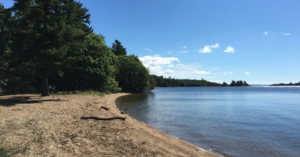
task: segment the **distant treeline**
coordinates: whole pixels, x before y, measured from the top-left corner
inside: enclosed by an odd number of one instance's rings
[[[294,85],[292,82],[288,83],[283,83],[275,84],[269,85],[272,86],[300,86],[300,80],[298,83],[294,83]]]
[[[194,80],[188,79],[175,79],[170,77],[166,78],[165,78],[162,76],[151,75],[150,82],[150,87],[154,88],[153,87],[155,86],[160,87],[189,87],[208,86],[249,86],[247,82],[245,81],[232,81],[229,85],[225,82],[221,83],[211,82],[204,79],[198,80],[192,79]]]

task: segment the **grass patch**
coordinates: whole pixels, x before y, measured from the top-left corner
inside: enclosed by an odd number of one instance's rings
[[[110,92],[105,92],[107,93],[96,91],[90,90],[88,91],[62,91],[54,92],[50,92],[50,94],[55,95],[63,95],[76,94],[87,95],[100,96],[102,97],[106,94],[110,94]]]
[[[27,149],[27,147],[22,148],[20,147],[5,148],[3,145],[3,144],[2,142],[0,149],[0,157],[9,157],[17,154],[21,154],[25,155],[25,153]]]
[[[9,157],[9,156],[8,152],[4,149],[3,145],[0,149],[0,157]]]

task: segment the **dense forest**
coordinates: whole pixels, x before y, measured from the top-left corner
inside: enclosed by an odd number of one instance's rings
[[[126,49],[122,46],[120,41],[116,40],[111,47],[106,45],[104,36],[95,34],[90,26],[90,15],[87,8],[82,7],[83,5],[79,2],[72,0],[15,0],[14,6],[6,9],[0,2],[0,88],[0,92],[9,93],[37,93],[42,92],[42,96],[48,96],[50,91],[78,91],[95,90],[105,92],[116,92],[120,91],[135,92],[144,92],[149,86],[149,80],[150,78],[148,69],[144,67],[139,59],[134,55],[127,56]]]
[[[297,83],[291,83],[293,82],[287,83],[283,83],[275,84],[269,85],[272,86],[300,86],[300,81]]]
[[[229,85],[225,82],[221,83],[223,84],[208,81],[203,79],[199,80],[181,79],[176,79],[169,77],[170,78],[165,78],[162,76],[151,75],[150,82],[150,86],[152,87],[156,86],[161,87],[188,87],[207,86],[249,86],[247,82],[245,81],[232,81]]]

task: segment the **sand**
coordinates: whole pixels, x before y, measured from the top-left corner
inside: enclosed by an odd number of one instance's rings
[[[218,156],[210,153],[198,147],[173,137],[150,126],[134,119],[125,114],[121,114],[114,102],[117,97],[127,95],[126,93],[106,95],[103,97],[87,95],[57,95],[46,97],[42,97],[38,95],[12,95],[0,97],[0,136],[0,147],[2,142],[6,150],[17,150],[13,156],[48,157],[94,156],[168,156]],[[89,117],[97,117],[106,118],[119,116],[126,117],[126,120],[115,120],[107,121],[90,119],[86,120],[81,119],[82,116]],[[102,109],[101,106],[109,107],[109,110]]]

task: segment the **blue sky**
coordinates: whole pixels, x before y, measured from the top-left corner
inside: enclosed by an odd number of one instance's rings
[[[249,83],[256,84],[264,84],[286,82],[300,82],[300,76],[300,0],[294,0],[206,0],[95,0],[82,0],[83,5],[90,10],[91,18],[91,25],[94,29],[95,33],[104,35],[109,46],[117,39],[126,47],[127,53],[137,55],[142,61],[145,66],[149,67],[152,74],[161,75],[167,77],[195,79],[204,79],[217,82],[231,82],[231,80],[245,80]],[[11,6],[13,2],[12,0],[1,0],[5,7]]]

